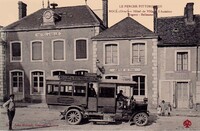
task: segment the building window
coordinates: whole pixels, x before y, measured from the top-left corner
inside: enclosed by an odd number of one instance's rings
[[[22,54],[21,49],[21,43],[19,42],[12,42],[11,45],[11,61],[21,61],[22,59],[21,52]]]
[[[13,71],[15,72],[11,72],[11,86],[13,90],[13,92],[23,92],[23,80],[24,80],[23,76],[23,72],[19,71]]]
[[[87,59],[87,40],[83,39],[78,39],[80,40],[76,40],[75,45],[75,59],[82,60],[83,59]]]
[[[132,64],[145,64],[145,43],[133,43],[132,46]]]
[[[105,79],[118,79],[118,76],[105,76]]]
[[[145,76],[141,76],[137,75],[139,76],[134,76],[132,77],[133,81],[135,81],[137,84],[136,83],[133,87],[133,95],[142,96],[146,95],[145,94]]]
[[[41,61],[43,56],[42,55],[43,51],[42,46],[42,42],[38,41],[34,41],[33,43],[32,41],[32,61]]]
[[[65,60],[65,58],[64,55],[65,57],[64,52],[65,52],[64,41],[62,40],[55,40],[57,41],[53,41],[53,60],[57,61],[58,60]]]
[[[65,71],[53,71],[53,76],[56,76],[65,75]]]
[[[74,72],[76,73],[74,74],[79,75],[84,75],[89,72],[85,70],[79,70]]]
[[[177,52],[177,71],[187,71],[188,69],[188,52]]]
[[[105,45],[105,64],[118,64],[118,48],[117,44],[109,44]]]
[[[44,92],[44,73],[40,71],[36,71],[32,72],[31,76],[32,74],[32,80],[31,78],[32,82],[32,94],[43,94]]]

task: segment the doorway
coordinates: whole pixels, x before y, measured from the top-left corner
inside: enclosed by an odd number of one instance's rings
[[[176,92],[177,104],[177,108],[188,108],[189,106],[189,83],[187,82],[177,82],[176,85]]]

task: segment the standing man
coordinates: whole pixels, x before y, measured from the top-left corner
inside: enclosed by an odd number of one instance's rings
[[[12,130],[12,122],[15,115],[15,105],[14,98],[14,94],[11,94],[10,97],[10,99],[6,102],[3,104],[4,109],[6,106],[7,110],[7,113],[9,121],[9,130]]]

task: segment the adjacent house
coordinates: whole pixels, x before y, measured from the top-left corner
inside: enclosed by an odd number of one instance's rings
[[[157,18],[157,9],[158,8],[154,7],[154,22],[155,32],[159,35],[158,50],[158,75],[159,81],[158,85],[159,89],[158,99],[159,101],[164,100],[172,104],[176,108],[192,108],[200,102],[200,57],[199,53],[200,51],[199,47],[200,43],[200,15],[193,15],[193,3],[187,3],[183,16],[177,16],[169,17]]]
[[[157,105],[158,72],[157,71],[157,46],[158,42],[157,39],[157,35],[130,17],[127,17],[122,20],[111,27],[102,32],[98,35],[92,38],[93,40],[93,50],[97,50],[96,54],[93,54],[93,59],[97,59],[99,63],[96,63],[105,69],[103,76],[102,74],[102,79],[117,79],[125,82],[128,81],[135,81],[138,83],[131,88],[127,88],[123,85],[118,87],[118,91],[123,89],[124,94],[130,97],[133,95],[136,100],[142,100],[147,97],[150,105],[155,106]]]
[[[87,5],[64,7],[57,7],[57,4],[53,3],[46,8],[43,8],[27,16],[26,15],[26,4],[20,1],[19,3],[19,20],[5,27],[4,31],[6,34],[6,57],[7,55],[6,64],[6,85],[7,95],[14,93],[18,101],[40,102],[45,100],[45,79],[49,76],[54,76],[66,73],[84,74],[86,72],[93,72],[93,43],[91,38],[98,34],[107,27],[106,21],[103,22]],[[107,6],[107,1],[103,0],[104,10]],[[108,17],[105,13],[103,17]],[[103,19],[107,21],[107,18]],[[107,10],[104,11],[106,14]]]
[[[0,102],[2,102],[6,93],[5,84],[5,40],[4,42],[5,37],[2,31],[2,28],[4,27],[0,26]]]

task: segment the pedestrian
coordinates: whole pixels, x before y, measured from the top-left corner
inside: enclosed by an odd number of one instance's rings
[[[164,116],[165,116],[165,112],[166,108],[165,107],[165,101],[163,99],[160,106],[161,106],[161,115]]]
[[[172,108],[170,104],[170,102],[167,107],[168,116],[172,115],[171,114]]]
[[[9,130],[12,130],[12,122],[15,115],[15,107],[14,94],[11,94],[10,97],[10,99],[3,104],[4,109],[6,107],[7,108],[7,112],[9,123]]]
[[[161,115],[161,109],[162,111],[160,104],[157,109],[157,113],[160,117]]]

